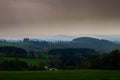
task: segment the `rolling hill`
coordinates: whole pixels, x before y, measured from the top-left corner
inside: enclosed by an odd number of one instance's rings
[[[83,48],[91,48],[101,52],[105,52],[110,51],[114,49],[120,49],[120,45],[108,40],[100,39],[88,37],[79,37],[81,38],[76,38],[72,40],[73,44],[77,45],[76,46],[76,47]]]

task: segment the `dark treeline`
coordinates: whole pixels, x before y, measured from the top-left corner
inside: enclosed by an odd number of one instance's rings
[[[32,51],[28,52],[22,48],[14,47],[6,46],[8,47],[0,47],[0,70],[44,70],[52,68],[63,69],[63,70],[86,69],[116,69],[120,69],[120,51],[118,50],[114,50],[108,53],[102,54],[92,49],[88,48],[69,48],[53,49],[45,51],[40,51],[34,52]],[[30,64],[27,62],[23,60],[21,60],[21,58],[30,59],[39,59],[39,63],[35,65]],[[11,60],[12,59],[7,60],[3,58],[5,57],[9,58],[10,57],[15,58]],[[42,61],[43,59],[44,61],[44,62]]]
[[[1,56],[12,57],[27,57],[27,51],[21,48],[8,46],[2,46],[4,47],[0,47],[0,54]]]

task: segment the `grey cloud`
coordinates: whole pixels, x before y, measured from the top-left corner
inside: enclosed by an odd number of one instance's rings
[[[47,20],[51,20],[50,21],[55,19],[55,20],[57,19],[58,21],[62,19],[66,20],[71,19],[79,20],[89,18],[90,20],[95,18],[95,19],[99,18],[98,19],[102,18],[105,19],[120,18],[120,0],[0,0],[0,23],[3,24],[17,24],[28,23],[28,24],[32,22],[43,22]]]
[[[91,30],[92,31],[88,31],[88,33],[92,32],[96,33],[97,31],[98,33],[97,28],[102,22],[107,23],[109,24],[106,29],[109,27],[110,23],[116,20],[119,23],[113,23],[117,25],[116,29],[117,27],[117,31],[118,29],[120,18],[120,0],[0,0],[0,31],[2,32],[7,31],[10,33],[13,32],[13,34],[18,32],[14,30],[19,30],[20,30],[19,34],[25,34],[21,32],[23,31],[25,32],[27,31],[32,33],[39,34],[38,31],[39,33],[39,29],[43,29],[40,31],[44,33],[44,30],[46,30],[46,32],[50,31],[51,33],[53,32],[52,30],[54,29],[57,31],[53,33],[54,34],[58,32],[61,33],[59,32],[68,33],[62,30],[65,30],[57,27],[59,27],[64,26],[67,30],[69,26],[70,28],[69,33],[71,34],[75,33],[79,32],[79,28],[85,30],[89,28],[85,26],[89,26]],[[38,27],[38,29],[33,28],[35,27],[37,27],[30,24],[34,24],[40,27]],[[47,27],[51,27],[51,31],[46,29],[48,29],[49,28]],[[77,31],[72,33],[72,29],[73,30]],[[82,24],[83,26],[85,27],[81,28]],[[103,30],[100,26],[101,31]],[[112,28],[109,29],[111,29],[110,31],[112,32]],[[82,32],[84,33],[85,32],[81,30],[81,32]],[[10,26],[16,26],[14,27],[10,28],[12,27]],[[48,34],[50,34],[49,33],[45,33]],[[20,27],[22,28],[17,28]],[[104,26],[103,24],[102,26]],[[12,30],[10,29],[14,29]],[[11,32],[9,31],[11,30]],[[44,27],[46,28],[43,28]]]

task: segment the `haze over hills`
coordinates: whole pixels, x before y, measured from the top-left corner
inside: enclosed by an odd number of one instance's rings
[[[115,43],[115,42],[103,39],[96,38],[90,37],[80,37],[76,38],[70,37],[70,36],[66,38],[66,40],[64,39],[66,41],[61,41],[60,39],[63,39],[61,38],[60,38],[61,36],[55,36],[58,37],[54,39],[55,41],[52,40],[52,41],[49,40],[48,42],[46,38],[46,41],[37,39],[32,39],[26,38],[25,37],[23,41],[18,41],[14,42],[10,41],[5,42],[7,41],[2,41],[0,42],[0,46],[14,46],[23,48],[27,50],[28,51],[35,51],[48,50],[58,48],[89,48],[97,50],[95,51],[103,52],[107,52],[111,51],[115,49],[120,49],[120,44]],[[65,36],[63,36],[63,37],[67,37]],[[58,39],[59,39],[58,41],[57,39]]]
[[[40,40],[53,41],[61,41],[59,40],[64,41],[70,41],[75,38],[80,37],[91,37],[95,38],[108,40],[113,41],[118,41],[119,43],[120,39],[120,35],[94,35],[90,34],[92,35],[88,35],[82,34],[84,35],[75,35],[71,36],[67,35],[59,35],[48,37],[39,38]]]
[[[120,41],[120,35],[100,35],[88,34],[89,35],[85,34],[81,34],[83,35],[71,35],[73,36],[67,35],[59,35],[47,37],[42,37],[37,39],[49,41],[61,41],[59,40],[64,41],[70,41],[75,38],[80,37],[91,37],[100,39],[104,39],[112,41]]]
[[[82,37],[91,37],[95,38],[108,40],[111,41],[120,42],[120,35],[101,35],[87,34],[83,34],[79,35],[59,35],[53,36],[39,37],[27,37],[33,40],[37,40],[41,41],[42,40],[55,42],[53,41],[70,41],[75,38]],[[22,40],[24,39],[21,37],[19,37],[15,38],[17,37],[13,38],[9,37],[11,38],[1,37],[0,38],[1,40],[5,39],[11,41],[16,41],[19,40],[17,41]]]

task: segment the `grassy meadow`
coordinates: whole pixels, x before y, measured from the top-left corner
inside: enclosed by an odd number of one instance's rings
[[[0,80],[120,80],[120,71],[118,70],[74,70],[66,71],[68,70],[64,71],[60,70],[61,71],[57,70],[59,71],[1,71],[0,74]]]

